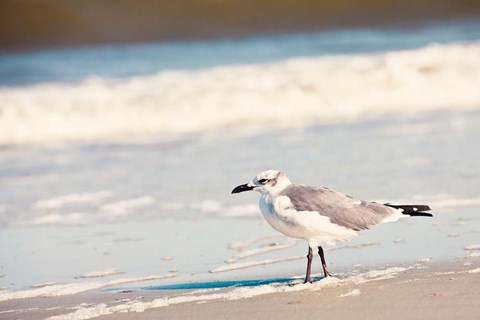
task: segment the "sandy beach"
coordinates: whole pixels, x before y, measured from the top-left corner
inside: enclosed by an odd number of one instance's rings
[[[164,291],[135,291],[115,292],[93,291],[74,296],[24,299],[2,302],[1,319],[49,319],[53,320],[68,319],[239,319],[292,319],[300,317],[320,317],[328,319],[449,319],[456,317],[463,319],[478,319],[480,315],[480,257],[468,259],[460,259],[430,266],[420,265],[408,267],[396,267],[383,270],[373,270],[355,274],[341,274],[309,284],[249,287],[232,289],[195,291],[176,293],[166,298]]]
[[[307,289],[299,292],[270,294],[234,301],[216,301],[205,303],[201,302],[181,304],[161,309],[151,309],[142,314],[118,314],[102,317],[101,319],[245,319],[290,319],[303,318],[350,319],[449,319],[456,317],[463,319],[478,319],[480,315],[480,292],[477,287],[480,285],[479,262],[475,269],[457,266],[448,268],[438,267],[403,271],[387,279],[374,279],[365,283],[347,283],[312,291]]]

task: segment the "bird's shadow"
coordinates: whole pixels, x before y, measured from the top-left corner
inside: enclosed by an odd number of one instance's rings
[[[289,286],[294,286],[303,283],[303,278],[293,277],[286,278],[275,278],[265,279],[243,280],[236,280],[216,281],[202,282],[184,283],[165,285],[141,287],[130,288],[126,289],[112,288],[106,289],[108,291],[153,290],[186,290],[209,289],[217,289],[233,287],[253,287],[265,285],[285,284]],[[319,281],[325,277],[317,276],[319,277],[312,277],[312,282]]]

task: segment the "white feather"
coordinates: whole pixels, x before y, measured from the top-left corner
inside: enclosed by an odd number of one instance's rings
[[[262,194],[259,205],[263,216],[268,223],[276,230],[290,237],[307,240],[310,247],[315,248],[322,245],[332,245],[339,241],[345,241],[350,239],[359,234],[355,231],[338,225],[331,222],[329,218],[321,215],[315,211],[297,211],[293,209],[290,199],[286,196],[273,197],[267,194]]]

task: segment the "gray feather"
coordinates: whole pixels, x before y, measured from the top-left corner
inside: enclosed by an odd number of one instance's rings
[[[367,229],[379,223],[384,219],[395,212],[395,210],[378,203],[361,201],[356,200],[350,196],[341,193],[324,187],[312,187],[292,184],[283,190],[280,195],[289,197],[294,209],[298,211],[315,211],[324,216],[328,217],[332,223],[351,229],[358,231]]]

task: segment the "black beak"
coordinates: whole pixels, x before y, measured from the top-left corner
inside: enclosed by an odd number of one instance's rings
[[[240,185],[234,188],[231,193],[233,194],[251,190],[255,188],[252,186],[248,186],[248,184],[242,184],[244,185]]]

